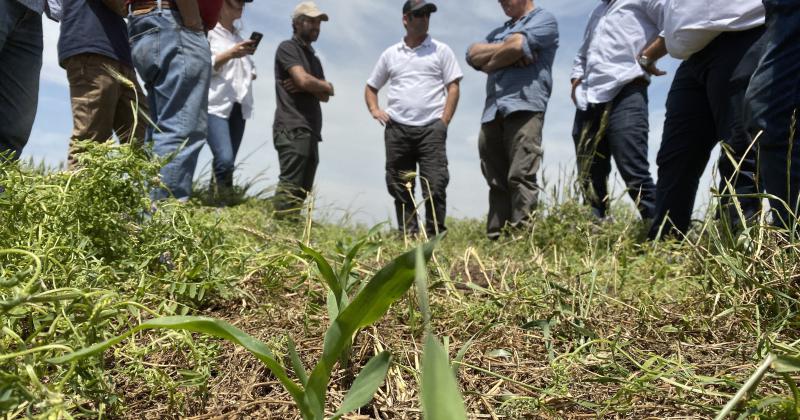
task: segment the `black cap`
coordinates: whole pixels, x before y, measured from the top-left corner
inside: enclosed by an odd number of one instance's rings
[[[423,11],[427,12],[432,13],[437,11],[437,6],[432,3],[429,3],[424,0],[407,0],[403,7],[403,15],[419,11]]]

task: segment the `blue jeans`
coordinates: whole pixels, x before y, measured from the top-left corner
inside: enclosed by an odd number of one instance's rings
[[[734,228],[741,224],[732,195],[749,195],[749,198],[737,197],[745,219],[754,218],[761,209],[759,199],[752,197],[760,191],[756,181],[756,163],[755,152],[746,153],[751,140],[742,123],[742,104],[749,79],[757,65],[757,59],[748,51],[762,39],[764,28],[759,27],[747,31],[722,33],[705,48],[682,63],[676,72],[668,95],[662,142],[657,156],[658,174],[655,218],[648,237],[655,240],[663,224],[664,235],[679,237],[688,231],[700,179],[710,158],[712,150],[721,139],[736,161],[742,163],[737,169],[723,151],[719,159],[720,191],[724,195],[720,202],[720,217]],[[734,191],[729,190],[726,180],[730,181]]]
[[[166,189],[160,189],[153,192],[153,199],[163,199],[172,196],[180,200],[187,200],[191,194],[193,178],[199,153],[207,136],[207,122],[208,92],[211,74],[211,52],[204,33],[192,31],[184,28],[178,11],[165,9],[138,16],[129,16],[128,28],[134,64],[146,87],[150,112],[158,128],[148,130],[147,138],[154,143],[154,151],[159,157],[171,157],[161,171],[162,181]]]
[[[624,87],[611,103],[594,105],[585,111],[577,110],[573,130],[573,139],[575,143],[578,168],[578,174],[586,201],[591,205],[593,213],[600,218],[605,217],[608,209],[608,179],[611,172],[611,160],[613,156],[631,198],[636,204],[642,219],[652,219],[655,210],[656,188],[651,175],[648,159],[648,144],[649,124],[647,83],[640,80],[631,83]],[[604,119],[608,122],[603,133],[598,133]]]
[[[42,65],[43,37],[41,14],[32,11],[14,0],[0,0],[0,156],[12,155],[11,158],[18,158],[30,135],[37,109],[40,73]]]
[[[235,159],[242,141],[246,120],[243,118],[241,104],[235,103],[228,119],[209,114],[208,121],[208,143],[213,155],[213,168],[215,180],[218,187],[229,189],[233,187],[233,176],[235,165]]]
[[[770,201],[775,225],[791,228],[798,213],[798,200],[800,196],[800,144],[797,140],[799,136],[795,128],[794,139],[790,129],[793,123],[792,116],[800,106],[800,42],[800,0],[765,0],[766,13],[766,44],[758,67],[752,78],[746,95],[751,134],[759,136],[759,172],[762,187],[770,194],[778,197]]]

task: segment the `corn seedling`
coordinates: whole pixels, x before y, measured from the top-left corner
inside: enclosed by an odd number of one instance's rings
[[[291,358],[299,383],[289,378],[286,370],[264,343],[223,321],[200,317],[171,317],[159,318],[143,323],[121,335],[106,341],[66,355],[51,359],[50,363],[59,364],[71,363],[100,353],[142,330],[151,329],[176,329],[205,334],[224,339],[245,348],[255,356],[271,371],[293,398],[304,419],[324,419],[324,414],[327,388],[337,359],[352,342],[353,335],[359,330],[379,320],[394,302],[404,295],[413,283],[419,257],[428,262],[432,254],[435,240],[394,260],[376,274],[355,297],[352,302],[341,310],[325,335],[322,357],[310,374],[306,373],[293,349],[294,345],[290,346]],[[391,353],[384,351],[371,359],[364,367],[333,417],[335,419],[368,403],[385,378],[391,361]]]

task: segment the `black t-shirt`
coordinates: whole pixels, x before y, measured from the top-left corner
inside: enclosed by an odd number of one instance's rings
[[[281,82],[290,78],[289,68],[300,65],[308,74],[321,80],[325,80],[323,69],[320,61],[311,47],[295,37],[290,40],[282,42],[277,49],[275,60],[275,72],[277,105],[273,127],[274,130],[289,130],[303,128],[310,130],[317,138],[321,140],[322,116],[320,102],[314,95],[304,92],[292,94],[285,89]]]
[[[76,55],[87,53],[99,54],[133,67],[127,29],[124,19],[112,11],[100,0],[62,0],[62,14],[58,47],[59,62]]]

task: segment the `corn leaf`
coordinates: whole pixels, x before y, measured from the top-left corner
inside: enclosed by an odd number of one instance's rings
[[[353,266],[353,262],[363,246],[366,245],[367,241],[366,239],[362,239],[355,244],[348,252],[342,265],[339,276],[340,282],[343,289],[347,287],[347,283]]]
[[[265,344],[226,322],[206,317],[178,316],[172,316],[153,319],[143,323],[121,335],[108,340],[60,357],[53,358],[47,361],[53,364],[63,364],[73,362],[96,355],[117,344],[139,331],[150,329],[162,329],[181,330],[214,336],[242,346],[259,359],[275,376],[292,396],[303,414],[306,418],[310,409],[303,400],[303,390],[287,376],[285,369],[276,361],[274,355]]]
[[[373,398],[377,391],[384,382],[391,363],[391,352],[385,351],[373,357],[361,371],[343,400],[342,404],[334,415],[333,419],[337,419],[343,415],[358,409],[369,403]]]
[[[310,257],[316,264],[321,275],[328,286],[337,298],[338,302],[342,294],[342,288],[337,277],[332,268],[325,258],[318,252],[300,243],[298,243],[303,253]]]
[[[377,273],[373,277],[346,308],[342,311],[326,332],[323,348],[323,355],[311,374],[306,389],[306,404],[311,407],[316,418],[323,418],[324,408],[327,388],[331,373],[338,358],[350,343],[353,336],[358,330],[373,323],[382,317],[393,303],[407,292],[414,280],[417,255],[416,248],[395,259]],[[423,246],[423,256],[428,262],[438,241],[438,237]]]
[[[287,337],[288,339],[288,351],[292,368],[303,386],[305,386],[308,380],[308,375],[296,350],[296,345],[291,337]]]
[[[422,360],[421,401],[423,412],[423,418],[427,420],[438,420],[442,419],[455,420],[467,419],[465,406],[457,384],[455,376],[450,366],[446,352],[438,341],[433,335],[429,333],[427,337]]]
[[[430,330],[431,315],[428,292],[428,282],[427,271],[425,261],[422,255],[422,248],[417,249],[418,254],[415,269],[415,279],[418,303],[423,317],[424,330],[427,334]]]
[[[777,355],[775,360],[772,364],[772,368],[778,373],[795,373],[800,372],[800,359],[792,357],[781,355]]]
[[[337,298],[332,290],[328,292],[326,303],[329,319],[334,319],[338,317],[339,311],[339,303],[337,302]]]

